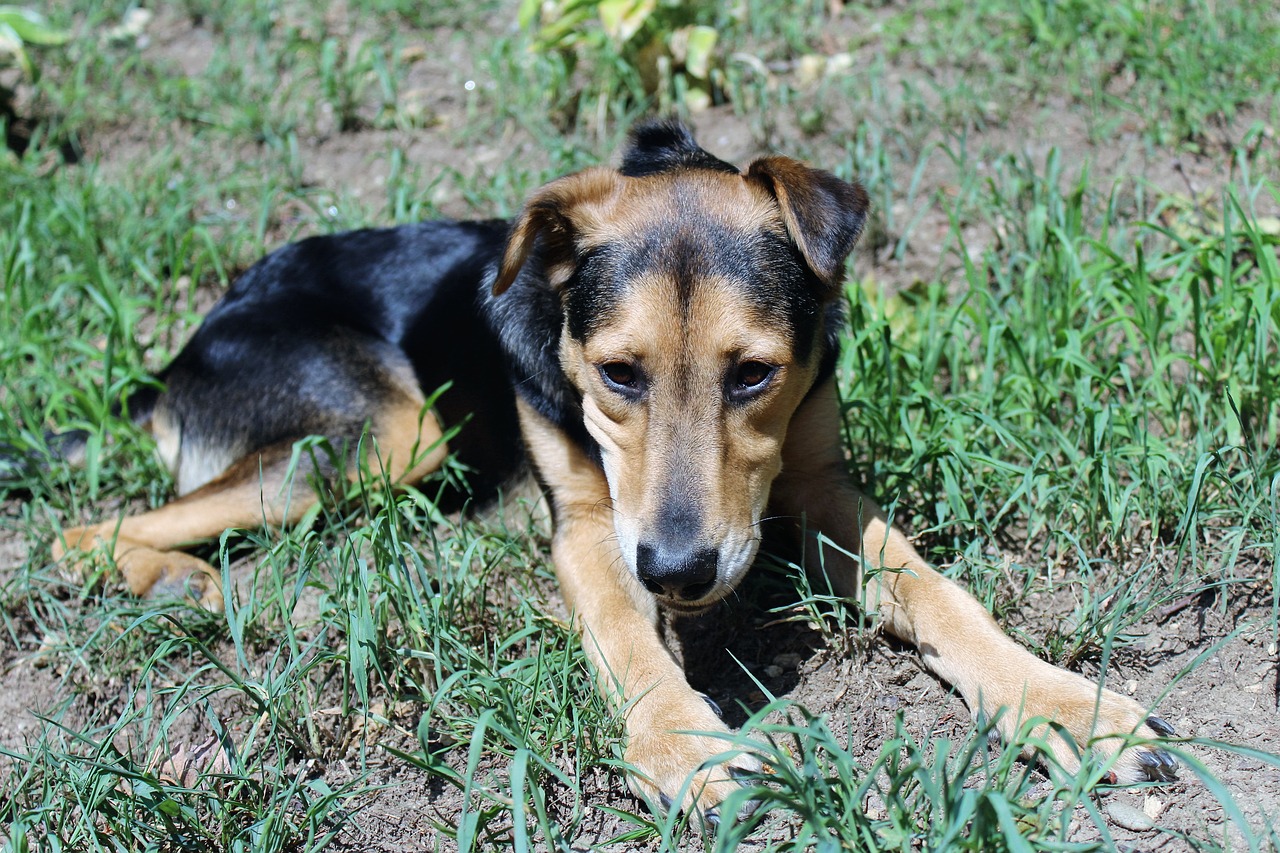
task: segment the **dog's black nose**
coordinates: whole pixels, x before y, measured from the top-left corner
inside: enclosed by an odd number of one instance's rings
[[[641,582],[651,593],[662,594],[690,601],[701,599],[710,591],[716,580],[718,567],[718,549],[676,548],[639,544],[637,548],[637,573]]]

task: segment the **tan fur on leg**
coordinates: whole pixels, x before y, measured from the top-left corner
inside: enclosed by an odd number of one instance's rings
[[[805,544],[809,566],[822,566],[839,594],[857,600],[878,611],[888,631],[918,647],[927,666],[957,689],[974,714],[1000,715],[999,729],[1007,737],[1014,735],[1023,721],[1045,717],[1062,726],[1082,749],[1091,744],[1105,754],[1114,754],[1122,745],[1121,735],[1157,736],[1141,704],[1038,659],[1007,636],[974,597],[928,565],[901,532],[889,526],[885,513],[851,486],[844,465],[834,385],[816,390],[794,420],[784,455],[784,473],[774,485],[774,504],[782,514],[805,518],[809,531],[820,531],[850,553],[861,554],[866,566],[876,570],[863,592],[860,565],[830,547],[821,552],[814,536]],[[1148,778],[1152,751],[1139,746],[1125,751],[1115,766],[1116,777],[1130,782]],[[1070,772],[1080,765],[1075,751],[1057,733],[1042,725],[1036,732],[1047,740],[1054,760]]]
[[[316,493],[304,474],[289,477],[294,443],[283,442],[239,460],[207,484],[155,510],[111,522],[67,529],[52,549],[55,561],[72,552],[90,552],[106,545],[131,591],[136,595],[189,594],[204,608],[220,610],[223,603],[220,575],[210,564],[174,548],[219,536],[225,529],[294,523],[318,501]],[[421,396],[407,395],[382,411],[375,424],[375,446],[369,451],[371,468],[395,482],[421,479],[440,466],[447,453],[438,422],[429,412],[423,412]],[[354,465],[348,475],[356,476]]]

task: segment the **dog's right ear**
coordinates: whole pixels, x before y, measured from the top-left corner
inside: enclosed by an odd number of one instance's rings
[[[497,275],[492,286],[492,294],[497,297],[507,290],[515,280],[536,244],[539,248],[545,276],[552,287],[559,288],[572,276],[584,247],[595,244],[603,235],[602,228],[615,207],[624,179],[613,169],[597,167],[555,180],[535,192],[528,200],[512,226]]]
[[[787,232],[830,297],[839,293],[845,262],[857,242],[869,211],[869,198],[860,184],[846,182],[827,172],[809,167],[790,158],[774,156],[757,159],[749,167],[746,178],[770,191],[778,204]]]

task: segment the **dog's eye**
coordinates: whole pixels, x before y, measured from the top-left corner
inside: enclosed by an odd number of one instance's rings
[[[732,372],[728,390],[730,399],[740,402],[744,402],[751,399],[764,391],[777,371],[776,367],[764,362],[751,360],[739,364]]]
[[[757,361],[748,361],[738,366],[737,381],[738,386],[744,389],[754,389],[766,383],[773,373],[775,368],[765,363]]]
[[[606,386],[612,390],[629,398],[636,398],[644,389],[643,378],[638,368],[634,365],[620,361],[606,363],[599,366],[599,372]]]

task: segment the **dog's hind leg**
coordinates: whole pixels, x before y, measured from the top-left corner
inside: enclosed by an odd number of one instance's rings
[[[220,576],[207,562],[174,548],[218,536],[226,528],[281,524],[297,520],[316,501],[314,490],[303,482],[306,477],[289,478],[292,443],[282,443],[241,458],[205,485],[159,508],[123,519],[64,530],[62,541],[53,543],[54,559],[73,551],[90,552],[105,545],[131,591],[136,595],[161,596],[188,594],[207,609],[220,609],[222,602]],[[299,487],[293,488],[291,479],[296,479]]]
[[[387,477],[393,484],[418,482],[440,468],[448,452],[441,426],[433,413],[424,409],[425,403],[418,391],[405,388],[398,393],[394,404],[384,406],[371,425],[371,432],[376,442],[368,453],[370,469]]]
[[[293,465],[293,442],[282,442],[241,458],[211,481],[161,508],[119,520],[65,530],[62,542],[54,545],[55,560],[72,551],[91,551],[105,544],[133,594],[149,596],[187,594],[209,610],[222,608],[221,575],[206,562],[174,548],[215,537],[226,529],[286,524],[298,521],[318,500],[304,464]],[[419,394],[395,394],[396,402],[384,405],[371,422],[372,441],[368,454],[369,469],[397,482],[419,480],[440,466],[447,452],[440,427],[433,414],[425,411]],[[358,474],[353,462],[346,473],[353,478]]]

